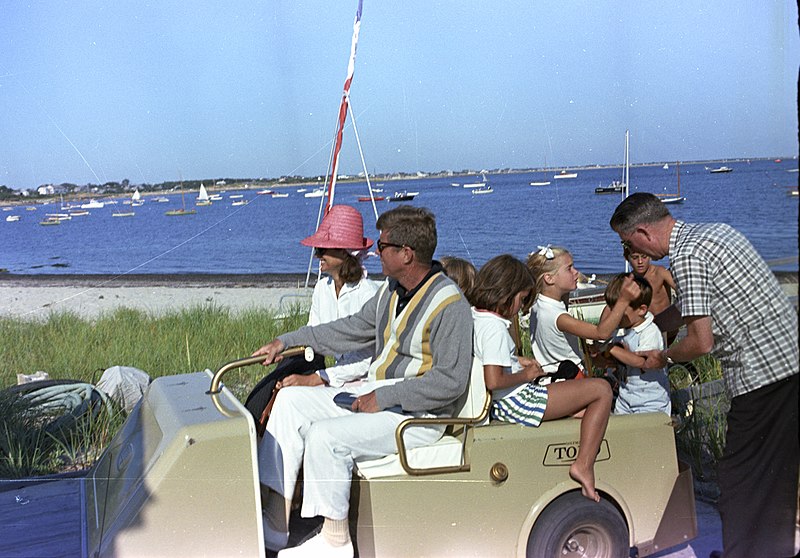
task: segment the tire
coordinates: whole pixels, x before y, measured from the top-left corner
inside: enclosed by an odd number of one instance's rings
[[[598,504],[586,498],[579,492],[572,492],[558,498],[547,507],[536,522],[529,536],[526,553],[527,558],[568,558],[572,557],[599,558],[627,558],[630,554],[628,529],[625,520],[617,509],[609,501],[602,499]]]

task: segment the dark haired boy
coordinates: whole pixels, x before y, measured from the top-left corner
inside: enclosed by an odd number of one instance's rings
[[[619,392],[614,409],[614,414],[626,414],[661,411],[670,416],[671,406],[669,384],[666,367],[651,369],[643,368],[646,359],[635,351],[664,350],[664,340],[661,331],[654,322],[653,314],[649,310],[653,292],[647,280],[641,277],[635,276],[635,280],[641,289],[639,297],[631,301],[626,309],[619,326],[624,329],[624,335],[611,345],[605,356],[610,356],[625,366],[620,375]],[[616,303],[626,274],[619,274],[612,279],[605,291],[605,302],[611,307]]]

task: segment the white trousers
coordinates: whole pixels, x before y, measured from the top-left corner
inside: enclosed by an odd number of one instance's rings
[[[333,396],[342,390],[362,394],[372,392],[376,386],[373,382],[344,390],[340,388],[296,386],[280,389],[258,450],[260,482],[291,501],[301,464],[304,472],[303,500],[301,512],[302,517],[322,516],[334,520],[348,519],[349,499],[354,462],[378,458],[397,452],[394,435],[397,425],[410,416],[389,411],[373,413],[354,413],[333,403]],[[404,440],[408,448],[430,444],[441,438],[443,427],[414,427],[406,430]]]

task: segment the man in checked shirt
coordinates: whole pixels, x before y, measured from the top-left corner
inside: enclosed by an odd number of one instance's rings
[[[724,557],[782,557],[795,555],[795,527],[798,495],[798,315],[765,262],[742,234],[726,224],[688,224],[673,218],[664,204],[653,194],[635,193],[618,205],[610,221],[611,228],[617,232],[624,246],[657,259],[669,256],[671,270],[675,280],[679,307],[687,328],[687,336],[664,351],[646,351],[644,368],[658,368],[676,361],[687,362],[709,352],[720,361],[731,406],[727,416],[726,448],[718,466],[720,492],[719,509],[722,521]]]

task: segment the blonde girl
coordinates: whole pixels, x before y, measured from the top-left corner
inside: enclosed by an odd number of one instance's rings
[[[583,354],[578,339],[606,340],[613,336],[629,303],[638,297],[639,289],[631,276],[626,277],[621,288],[619,298],[610,311],[604,314],[597,325],[573,317],[567,310],[568,294],[577,288],[579,271],[575,269],[572,256],[566,249],[547,245],[530,254],[526,264],[535,280],[535,298],[530,317],[531,344],[534,358],[541,363],[545,372],[550,373],[556,371],[560,362],[567,360],[574,362],[583,371]]]
[[[474,332],[473,354],[483,362],[485,385],[492,393],[491,419],[537,427],[543,421],[556,419],[583,412],[578,454],[569,471],[570,477],[581,485],[583,496],[599,502],[600,497],[595,488],[594,463],[610,414],[612,396],[609,384],[601,379],[590,379],[578,382],[566,381],[540,386],[533,382],[545,372],[536,360],[517,356],[515,344],[509,330],[511,320],[521,310],[528,310],[535,284],[532,275],[521,261],[509,255],[501,255],[490,260],[479,271],[469,297],[473,306]]]

